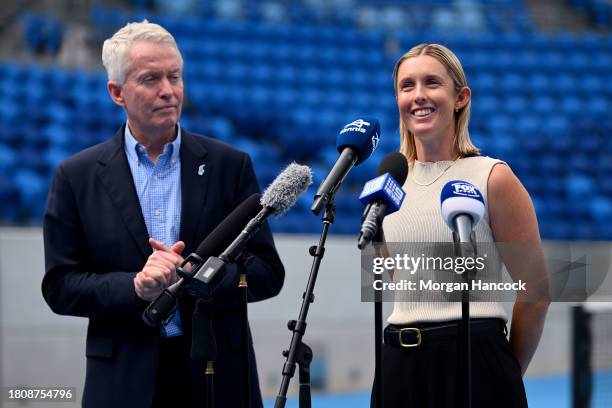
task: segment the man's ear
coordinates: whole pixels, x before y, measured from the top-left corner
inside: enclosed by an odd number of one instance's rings
[[[122,86],[117,83],[118,82],[112,81],[108,81],[107,85],[107,89],[110,95],[112,100],[118,105],[123,107],[124,105],[125,107],[125,102],[122,93]]]

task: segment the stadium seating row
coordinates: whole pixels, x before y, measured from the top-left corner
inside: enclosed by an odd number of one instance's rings
[[[464,64],[474,92],[471,126],[472,137],[484,154],[506,159],[534,197],[544,238],[612,239],[612,184],[608,176],[612,170],[612,119],[608,118],[612,96],[612,53],[612,36],[564,34],[553,36],[518,30],[499,34],[489,31],[448,35],[435,32],[422,34],[415,31],[388,32],[383,29],[292,22],[291,18],[279,24],[198,16],[180,18],[168,14],[158,19],[175,34],[185,57],[186,96],[181,125],[228,142],[250,153],[263,187],[287,164],[294,160],[313,167],[316,187],[338,155],[332,143],[341,125],[363,115],[380,119],[382,131],[381,144],[371,159],[352,170],[335,200],[339,209],[335,232],[356,233],[362,209],[355,197],[365,181],[373,177],[378,164],[385,154],[398,149],[397,112],[392,92],[391,70],[400,50],[435,37],[457,51]],[[106,78],[104,73],[6,62],[0,63],[0,120],[13,126],[0,128],[0,223],[39,223],[52,170],[58,162],[74,152],[110,137],[125,119],[122,110],[113,104],[105,91]],[[271,223],[275,230],[289,232],[316,232],[317,223],[304,223],[314,191],[307,192],[289,214]],[[91,13],[101,35],[109,35],[127,20],[140,19],[121,10],[95,7]],[[514,0],[495,0],[497,7],[515,7],[517,14],[524,13],[522,3]],[[387,6],[385,1],[355,1],[361,7]],[[578,213],[583,221],[578,233],[570,228]],[[162,7],[160,1],[141,1],[139,7]],[[213,6],[211,2],[203,2],[200,11]],[[585,195],[593,198],[588,206],[583,205]]]

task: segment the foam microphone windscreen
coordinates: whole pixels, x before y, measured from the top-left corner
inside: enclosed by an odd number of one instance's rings
[[[283,214],[287,210],[294,205],[299,195],[303,193],[312,183],[312,174],[311,170],[308,166],[300,165],[296,163],[290,163],[275,179],[265,191],[261,199],[261,204],[274,210],[274,215],[279,216]]]
[[[360,118],[344,126],[337,136],[337,149],[340,154],[346,147],[353,149],[357,156],[356,166],[368,158],[369,158],[373,151],[377,147],[380,137],[380,125],[378,120],[370,118]]]
[[[196,252],[201,258],[205,260],[212,256],[219,256],[234,240],[240,233],[251,219],[255,217],[263,208],[260,202],[261,194],[255,192],[245,200],[228,215],[201,243],[197,248]]]
[[[404,155],[398,152],[392,152],[385,157],[380,164],[377,169],[377,177],[386,173],[390,173],[397,182],[401,185],[405,183],[409,170],[407,161]]]

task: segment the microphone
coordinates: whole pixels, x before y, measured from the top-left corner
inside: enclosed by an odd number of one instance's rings
[[[365,118],[366,119],[358,119],[344,126],[337,136],[337,149],[340,154],[340,156],[327,176],[320,186],[315,195],[313,204],[311,209],[314,214],[319,214],[325,205],[330,202],[346,176],[353,166],[357,165],[366,160],[377,146],[380,138],[380,125],[378,120]]]
[[[223,252],[219,257],[210,256],[204,265],[193,276],[195,285],[199,286],[204,294],[206,289],[200,285],[210,283],[221,269],[228,263],[235,261],[241,253],[245,244],[259,229],[267,217],[272,214],[278,216],[283,214],[295,204],[299,195],[305,191],[312,182],[312,175],[310,167],[292,163],[280,174],[276,178],[265,191],[260,201],[262,208],[256,216],[250,220],[246,226],[238,236]]]
[[[454,180],[447,183],[442,189],[440,198],[441,202],[441,211],[443,219],[453,232],[454,240],[464,252],[469,247],[471,254],[463,254],[467,257],[472,256],[475,249],[473,245],[461,245],[475,242],[475,234],[473,230],[483,216],[485,209],[484,200],[481,193],[475,186],[468,182],[459,180]]]
[[[405,157],[400,152],[393,152],[385,157],[377,169],[377,177],[371,180],[366,183],[362,192],[359,197],[360,201],[366,206],[362,220],[362,224],[358,242],[358,249],[364,249],[370,241],[371,242],[379,229],[385,216],[390,214],[399,210],[406,195],[402,188],[408,173],[408,165]]]
[[[153,327],[160,325],[174,310],[178,298],[193,275],[209,256],[218,254],[229,245],[246,223],[262,209],[260,202],[261,194],[255,193],[250,196],[237,207],[201,242],[196,251],[183,260],[176,272],[182,277],[175,283],[166,288],[144,311],[142,317],[146,324]],[[185,273],[183,268],[191,262],[191,269]]]

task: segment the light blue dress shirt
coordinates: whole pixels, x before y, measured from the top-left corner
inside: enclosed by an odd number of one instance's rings
[[[173,142],[164,145],[163,152],[157,159],[155,164],[151,161],[145,147],[136,140],[131,133],[127,123],[125,129],[125,150],[149,236],[161,242],[170,248],[179,238],[179,231],[181,219],[181,196],[180,159],[181,129],[178,125],[177,136]],[[177,311],[162,328],[162,335],[171,337],[183,334],[180,316]]]

